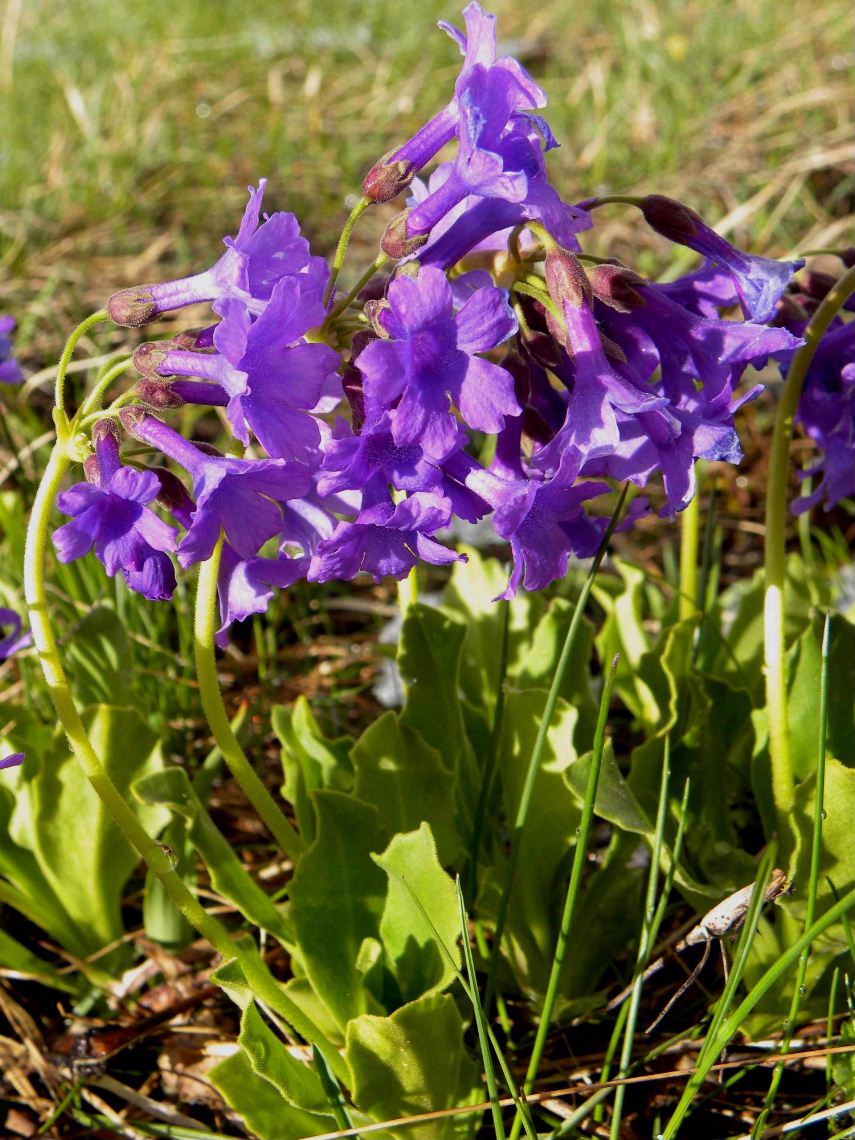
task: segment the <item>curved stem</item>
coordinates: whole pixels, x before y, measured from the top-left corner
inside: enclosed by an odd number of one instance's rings
[[[86,398],[81,406],[79,414],[81,419],[100,409],[102,397],[116,378],[133,366],[133,356],[116,363],[104,372],[91,392]]]
[[[678,613],[680,621],[688,619],[700,609],[698,595],[698,563],[700,508],[700,481],[696,464],[696,483],[695,494],[680,516],[680,569]]]
[[[255,948],[233,940],[224,926],[204,909],[176,872],[171,856],[144,828],[107,773],[91,742],[75,705],[59,654],[49,615],[45,586],[45,558],[51,510],[69,461],[60,440],[55,446],[36,494],[26,536],[24,568],[24,587],[33,639],[57,716],[74,754],[90,784],[115,823],[151,871],[160,880],[169,896],[184,916],[224,959],[237,959],[250,989],[259,1000],[275,1011],[308,1041],[317,1044],[331,1068],[340,1079],[347,1080],[346,1066],[332,1043],[291,1000],[271,974]]]
[[[252,767],[233,731],[223,703],[216,672],[215,637],[217,610],[217,584],[222,545],[222,535],[210,559],[200,565],[197,587],[194,640],[197,677],[203,709],[217,745],[237,782],[284,853],[294,861],[305,849],[305,843],[288,821]]]
[[[784,588],[786,572],[785,537],[787,514],[787,481],[789,469],[789,453],[795,416],[806,376],[821,338],[844,303],[855,290],[855,268],[851,268],[837,283],[818,308],[805,332],[805,344],[794,354],[775,419],[770,455],[765,521],[765,550],[764,651],[772,785],[779,834],[789,850],[792,844],[791,815],[795,799],[795,786],[787,718],[787,688],[784,634]]]
[[[390,259],[385,253],[381,253],[362,274],[353,287],[344,297],[337,302],[324,321],[324,325],[328,327],[333,320],[347,309],[349,305],[353,302],[364,287],[373,277],[383,265],[387,263]]]
[[[99,310],[88,317],[73,330],[67,341],[59,362],[57,369],[55,385],[55,405],[59,412],[64,414],[64,387],[67,370],[77,344],[90,328],[99,323],[109,320],[106,310]]]
[[[367,198],[362,197],[357,201],[346,222],[339,240],[333,260],[330,278],[324,296],[324,305],[327,305],[334,292],[335,287],[344,259],[347,247],[354,227],[359,218],[370,204]]]

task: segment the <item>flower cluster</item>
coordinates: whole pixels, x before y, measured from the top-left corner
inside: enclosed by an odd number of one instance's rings
[[[16,326],[15,320],[10,315],[0,315],[0,384],[19,384],[24,378],[19,364],[14,358],[11,336]]]
[[[181,280],[126,289],[109,299],[108,311],[115,323],[134,328],[187,304],[208,301],[217,319],[210,327],[139,346],[134,359],[141,376],[132,401],[97,423],[85,480],[63,494],[59,506],[72,518],[54,536],[61,560],[76,558],[93,548],[107,570],[150,598],[169,598],[176,582],[171,555],[185,568],[210,557],[223,536],[219,581],[223,635],[231,622],[266,609],[274,590],[295,582],[405,575],[419,560],[441,565],[462,557],[438,540],[453,521],[492,518],[497,537],[510,545],[513,563],[506,594],[540,588],[565,573],[570,556],[592,556],[603,537],[608,511],[600,501],[621,481],[645,487],[661,475],[665,515],[682,510],[693,497],[695,459],[740,460],[733,413],[760,388],[739,388],[746,366],[793,352],[800,331],[767,324],[797,265],[753,257],[732,247],[679,202],[658,196],[637,200],[648,226],[703,256],[701,267],[671,284],[654,284],[618,262],[584,258],[578,237],[593,226],[598,202],[565,203],[548,179],[544,155],[557,144],[542,115],[546,96],[516,60],[497,56],[494,17],[470,2],[462,32],[443,24],[464,57],[452,99],[410,139],[377,163],[364,179],[362,205],[388,202],[409,189],[408,206],[387,225],[380,248],[396,270],[362,297],[338,296],[326,262],[312,254],[292,213],[262,215],[263,181],[251,193],[238,233],[212,268]],[[226,455],[188,439],[167,422],[170,410],[188,404],[220,408],[233,440]],[[154,456],[149,471],[122,462],[116,421]],[[454,154],[423,181],[416,177],[449,143]]]
[[[796,418],[805,433],[814,443],[820,454],[816,464],[801,472],[801,478],[815,480],[812,491],[795,500],[792,509],[798,515],[822,502],[828,511],[842,499],[855,497],[855,327],[849,314],[855,310],[855,299],[849,298],[842,313],[835,316],[815,351],[804,382]],[[803,335],[812,314],[837,282],[833,275],[813,270],[800,275],[779,302],[776,323],[798,336]],[[842,252],[840,258],[847,268],[855,264],[855,249]],[[788,368],[792,358],[791,352],[783,358],[784,371]]]

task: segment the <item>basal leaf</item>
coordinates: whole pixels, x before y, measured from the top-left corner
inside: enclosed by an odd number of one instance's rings
[[[349,736],[330,740],[324,736],[305,697],[299,697],[292,710],[276,705],[272,711],[272,726],[282,746],[282,762],[285,779],[283,795],[293,805],[301,835],[309,844],[314,840],[316,823],[310,795],[312,791],[323,788],[347,791],[352,787],[353,775],[349,752],[353,742]]]
[[[329,1107],[320,1078],[316,1070],[293,1055],[287,1046],[273,1031],[264,1019],[253,1001],[248,1004],[243,1011],[238,1042],[247,1055],[254,1073],[272,1084],[280,1095],[293,1106],[312,1113],[327,1114]]]
[[[76,761],[66,750],[65,739],[57,737],[53,752],[40,758],[41,762],[24,771],[9,829],[15,842],[32,851],[41,872],[84,937],[86,952],[91,953],[124,934],[120,909],[123,888],[139,858],[102,806]],[[163,763],[157,739],[135,710],[101,705],[83,714],[87,732],[95,750],[120,792],[128,799],[130,785],[141,776],[160,769]],[[158,832],[170,818],[164,808],[140,806],[137,813],[149,832]]]
[[[351,755],[356,774],[354,793],[358,798],[376,807],[390,834],[412,831],[424,821],[429,822],[443,865],[452,865],[462,845],[455,822],[455,797],[456,775],[444,762],[438,750],[425,743],[420,734],[399,719],[397,714],[391,711],[384,714],[371,724],[354,746]]]
[[[364,983],[364,978],[356,965],[363,939],[377,937],[387,890],[386,874],[372,861],[371,854],[387,845],[376,809],[340,792],[321,790],[312,795],[318,823],[316,840],[300,860],[290,887],[290,914],[299,947],[300,958],[312,987],[336,1018],[342,1031],[350,1018],[381,1008]]]
[[[457,948],[459,921],[454,883],[438,862],[436,847],[429,826],[423,822],[417,831],[396,835],[382,855],[373,855],[374,862],[389,876],[388,891],[380,924],[380,933],[391,971],[395,975],[403,1001],[410,1001],[434,990],[441,990],[452,982],[455,975],[437,940],[437,936],[460,964]],[[430,923],[425,918],[414,899],[414,895],[427,913]]]
[[[290,1104],[279,1092],[274,1084],[254,1072],[249,1056],[242,1048],[210,1070],[208,1076],[229,1106],[239,1113],[252,1135],[261,1140],[295,1140],[321,1134],[335,1127],[333,1117],[309,1113]]]
[[[78,702],[83,706],[101,704],[121,707],[130,703],[130,682],[133,672],[130,644],[122,622],[114,610],[105,606],[96,606],[76,625],[66,647],[67,672]]]
[[[482,1099],[479,1068],[466,1051],[463,1040],[463,1023],[457,1005],[450,995],[431,994],[404,1006],[388,1017],[364,1015],[353,1020],[347,1027],[346,1058],[353,1075],[352,1092],[354,1103],[373,1120],[381,1121],[474,1103]],[[389,1130],[388,1135],[395,1140],[435,1140],[441,1135],[444,1140],[462,1140],[475,1135],[482,1113],[477,1112],[443,1119],[440,1132],[437,1120]]]
[[[133,789],[135,796],[144,803],[166,808],[186,821],[189,839],[208,867],[213,888],[236,905],[248,920],[272,934],[283,944],[293,944],[294,936],[282,913],[245,869],[231,846],[218,829],[199,800],[183,768],[171,767],[144,777],[136,782]]]

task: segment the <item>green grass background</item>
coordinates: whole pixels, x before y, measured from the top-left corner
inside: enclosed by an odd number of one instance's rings
[[[300,0],[266,4],[244,0],[127,4],[112,0],[5,0],[0,27],[0,305],[21,320],[21,350],[35,364],[51,360],[68,327],[116,288],[208,264],[237,223],[248,182],[269,176],[269,206],[295,210],[319,251],[329,252],[362,174],[377,156],[402,141],[447,99],[459,64],[456,46],[434,27],[438,17],[460,22],[460,4],[428,0]],[[501,49],[515,53],[549,90],[549,117],[563,147],[550,158],[554,180],[569,201],[600,191],[654,190],[680,195],[741,243],[774,254],[847,240],[851,202],[850,10],[844,0],[729,0],[715,5],[704,0],[545,0],[535,5],[496,0]],[[595,242],[613,252],[655,259],[660,247],[626,210],[611,208]],[[375,243],[384,219],[374,214],[359,230],[366,247]]]

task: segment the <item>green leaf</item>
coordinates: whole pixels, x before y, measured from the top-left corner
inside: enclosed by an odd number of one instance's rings
[[[464,1049],[462,1017],[451,995],[432,994],[404,1006],[388,1017],[364,1015],[352,1020],[347,1028],[346,1058],[353,1074],[352,1089],[354,1103],[373,1120],[381,1121],[479,1102],[483,1096],[479,1069]],[[440,1135],[446,1140],[463,1140],[474,1135],[481,1118],[481,1111],[434,1121],[389,1130],[388,1135],[396,1140],[435,1140]]]
[[[80,996],[84,983],[82,978],[61,976],[53,966],[27,949],[24,945],[0,928],[0,964],[6,969],[25,976],[35,978],[42,984],[69,994]]]
[[[137,854],[113,822],[67,748],[64,737],[57,736],[52,752],[39,758],[40,763],[23,767],[9,833],[18,846],[30,849],[42,875],[59,899],[84,940],[81,949],[88,954],[119,938],[125,932],[121,917],[122,889],[139,860]],[[135,710],[101,705],[86,711],[83,718],[89,738],[104,767],[123,796],[129,800],[129,786],[141,776],[160,769],[163,763],[157,739]],[[139,806],[138,817],[149,832],[158,832],[169,820],[164,808]]]
[[[437,942],[437,936],[452,954],[459,968],[460,960],[457,945],[459,921],[454,883],[438,862],[436,847],[429,826],[423,822],[417,831],[395,835],[383,854],[371,856],[389,877],[388,891],[380,925],[380,935],[391,969],[397,980],[403,1001],[409,1001],[435,990],[442,990],[454,980],[455,973]],[[430,918],[433,928],[421,912],[413,897],[418,899]]]
[[[376,809],[340,792],[322,790],[312,794],[317,818],[317,838],[298,863],[290,888],[290,915],[295,929],[302,964],[314,990],[336,1018],[342,1031],[350,1018],[382,1008],[364,984],[364,977],[356,965],[364,939],[378,937],[387,888],[386,875],[371,859],[371,853],[386,845]]]
[[[821,651],[824,617],[815,613],[812,621],[792,647],[789,656],[789,686],[788,719],[790,727],[793,767],[797,781],[815,770],[819,723],[819,699],[821,664]],[[855,628],[840,615],[830,615],[828,723],[827,745],[829,753],[851,767],[855,767],[855,719],[852,708],[852,696],[855,691]]]
[[[642,658],[650,649],[650,640],[644,627],[646,576],[643,570],[621,560],[614,560],[621,580],[599,576],[592,588],[592,594],[606,612],[606,617],[596,638],[597,649],[601,661],[611,661],[619,652],[620,660],[615,680],[616,692],[635,716],[648,725],[656,724],[659,718],[659,705],[656,693],[652,692],[640,669]]]
[[[100,704],[124,706],[130,703],[130,682],[133,675],[133,666],[130,643],[122,623],[115,611],[105,606],[97,606],[90,610],[73,631],[66,648],[67,671],[77,701],[83,706]]]
[[[332,1117],[309,1113],[290,1104],[279,1092],[274,1084],[255,1073],[247,1053],[241,1049],[209,1071],[208,1077],[229,1106],[239,1113],[251,1133],[260,1140],[291,1140],[318,1135],[335,1127]]]
[[[523,991],[541,996],[548,980],[555,944],[555,907],[561,905],[558,896],[565,877],[581,814],[575,797],[566,784],[565,774],[576,759],[573,741],[577,718],[577,711],[559,699],[548,734],[542,764],[536,778],[524,834],[520,844],[517,871],[509,908],[503,946]],[[528,764],[548,694],[542,690],[508,692],[498,758],[507,817],[511,826],[516,816]],[[484,905],[489,908],[494,901],[485,896]]]
[[[166,808],[176,817],[185,820],[189,838],[208,868],[214,890],[233,902],[249,921],[274,935],[282,944],[293,944],[294,936],[282,913],[246,870],[230,845],[218,829],[199,800],[183,768],[171,767],[142,778],[133,785],[134,794],[141,802]]]
[[[575,611],[575,605],[562,598],[554,598],[530,635],[520,646],[519,651],[509,668],[509,675],[519,689],[549,688]],[[576,750],[587,750],[592,744],[597,714],[597,704],[591,692],[590,663],[593,638],[593,625],[583,619],[575,635],[572,655],[566,669],[559,694],[563,699],[576,708],[578,716],[575,737]]]
[[[655,826],[639,804],[628,783],[621,773],[615,759],[613,746],[611,740],[606,740],[598,782],[595,808],[596,814],[614,824],[623,831],[651,837]],[[590,767],[594,752],[588,752],[565,770],[564,777],[568,786],[573,792],[580,807],[584,801]]]
[[[238,1041],[248,1057],[254,1073],[270,1082],[289,1104],[309,1112],[324,1114],[328,1113],[329,1107],[320,1078],[316,1070],[294,1056],[289,1049],[264,1020],[253,1000],[244,1008]]]
[[[351,755],[356,774],[355,796],[377,808],[390,833],[410,832],[427,820],[436,840],[440,861],[445,865],[454,864],[462,844],[455,823],[455,796],[456,776],[444,763],[438,751],[426,743],[419,733],[401,721],[397,714],[391,711],[382,715],[368,727],[353,748]]]
[[[350,791],[353,781],[353,771],[349,755],[353,740],[346,736],[332,740],[326,738],[321,731],[305,697],[299,697],[291,711],[283,706],[275,706],[272,712],[272,726],[282,746],[282,760],[285,782],[282,794],[294,807],[299,830],[308,845],[314,841],[316,823],[310,793],[321,788]]]

